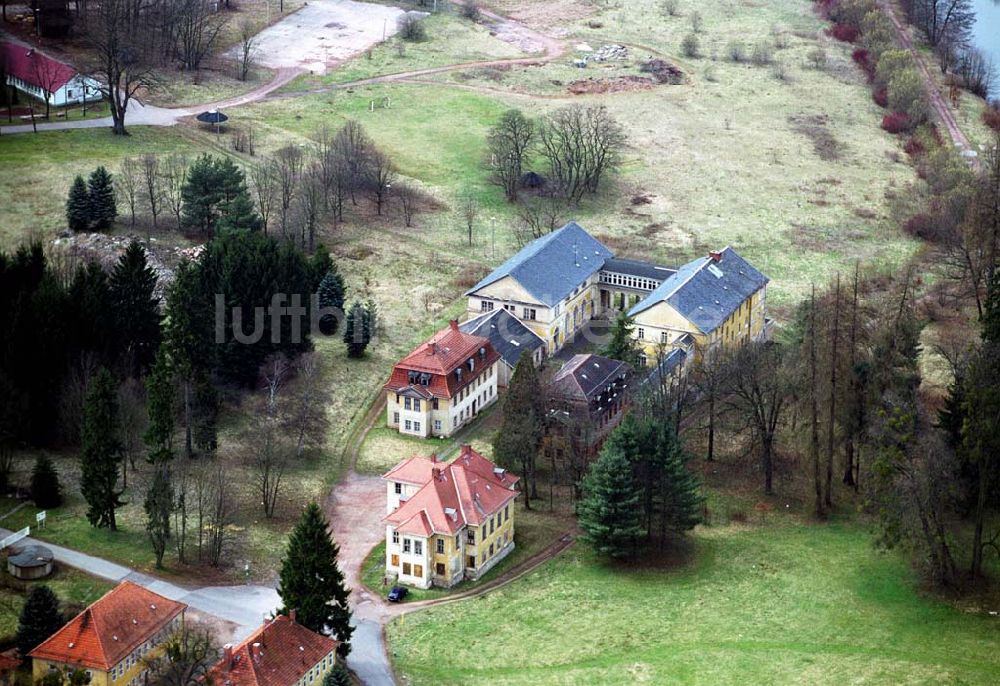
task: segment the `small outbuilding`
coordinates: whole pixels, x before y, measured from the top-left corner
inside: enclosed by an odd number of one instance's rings
[[[531,189],[537,189],[543,187],[546,183],[546,179],[541,175],[533,171],[523,173],[520,179],[520,184],[522,188]]]
[[[49,548],[35,544],[30,544],[12,552],[7,561],[8,571],[13,577],[22,580],[32,580],[46,577],[51,574],[53,565],[53,553]]]

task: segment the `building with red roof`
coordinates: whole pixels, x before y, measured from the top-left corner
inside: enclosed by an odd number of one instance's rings
[[[183,626],[186,605],[159,595],[130,581],[124,581],[83,611],[53,635],[29,653],[33,663],[33,677],[36,682],[50,672],[84,670],[89,677],[91,686],[138,686],[146,681],[147,662],[160,654],[167,639]]]
[[[449,327],[437,333],[397,363],[384,387],[386,393],[388,426],[408,435],[423,437],[432,436],[447,437],[478,415],[482,409],[496,401],[497,393],[499,354],[488,339],[462,332],[457,321],[452,321]]]
[[[386,572],[402,583],[423,588],[434,586],[449,587],[467,578],[477,579],[514,549],[513,502],[517,496],[518,477],[497,466],[467,445],[463,445],[459,456],[450,463],[439,462],[436,457],[413,457],[402,461],[382,476],[387,484],[386,547]]]
[[[296,622],[294,609],[289,616],[280,615],[268,621],[237,646],[225,645],[222,658],[208,671],[206,682],[218,686],[320,686],[324,678],[336,663],[336,652],[340,642],[330,637],[319,634]]]
[[[7,83],[20,91],[54,106],[63,106],[101,100],[102,96],[99,83],[93,79],[84,76],[71,66],[48,56],[31,46],[4,40],[0,45],[0,59],[3,63],[7,77]]]

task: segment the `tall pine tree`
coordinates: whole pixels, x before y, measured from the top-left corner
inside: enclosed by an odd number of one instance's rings
[[[282,615],[296,609],[298,622],[315,632],[331,632],[341,643],[337,652],[342,658],[350,652],[350,638],[353,630],[350,625],[351,611],[348,604],[349,589],[345,585],[344,577],[337,563],[339,548],[331,537],[327,520],[316,503],[310,503],[290,536],[287,550],[282,563],[278,592],[283,602]]]
[[[587,540],[599,554],[616,559],[625,559],[635,554],[638,540],[643,535],[641,493],[634,480],[631,465],[620,446],[608,444],[602,450],[598,458],[591,466],[583,482],[584,497],[579,507],[578,520]]]
[[[539,376],[530,354],[522,354],[516,365],[502,407],[502,424],[493,441],[494,456],[498,463],[521,472],[526,508],[530,509],[530,499],[537,496],[534,474],[537,455],[544,432],[545,412],[544,395]]]
[[[165,348],[160,348],[152,368],[146,379],[148,424],[143,438],[149,451],[148,460],[153,464],[172,461],[172,439],[174,430],[175,386],[170,360]]]
[[[112,224],[117,215],[117,209],[112,175],[107,170],[104,166],[99,166],[90,176],[88,182],[88,190],[90,214],[91,221],[95,228],[102,230],[109,228]]]
[[[347,313],[343,335],[343,340],[347,346],[348,357],[359,358],[363,357],[372,335],[371,324],[371,318],[368,308],[359,302],[355,302]]]
[[[318,291],[319,306],[327,310],[334,310],[335,312],[325,313],[320,317],[319,324],[320,331],[325,335],[330,336],[335,335],[338,327],[338,318],[342,316],[345,299],[345,290],[343,280],[335,266],[331,265],[330,269],[326,272],[319,284]]]
[[[628,363],[636,369],[639,365],[639,352],[636,345],[636,341],[632,336],[634,325],[632,319],[623,311],[615,320],[611,333],[611,337],[601,354],[606,357]]]
[[[63,617],[59,605],[59,599],[47,585],[41,585],[32,589],[21,611],[15,641],[17,648],[22,656],[27,656],[29,652],[49,638],[64,625]]]
[[[116,344],[120,354],[124,356],[130,374],[138,376],[145,372],[152,362],[159,344],[161,335],[159,301],[155,294],[157,276],[147,262],[145,249],[136,241],[132,241],[113,269],[109,281],[111,300],[114,309]]]
[[[47,454],[42,453],[37,459],[33,468],[31,478],[31,496],[37,508],[48,509],[59,507],[63,501],[61,485],[59,481],[58,474],[52,461]]]
[[[144,509],[147,517],[146,530],[154,551],[156,569],[163,569],[163,559],[170,535],[174,498],[174,491],[171,481],[169,466],[165,464],[160,464],[156,468],[153,479],[147,491],[144,504]]]
[[[86,515],[91,525],[100,528],[108,527],[113,531],[117,530],[115,510],[123,504],[120,499],[123,492],[117,488],[123,457],[122,447],[119,441],[119,415],[116,386],[113,377],[104,367],[93,378],[85,398],[82,434],[81,467],[81,492],[89,506]]]
[[[66,205],[66,217],[69,228],[74,231],[86,231],[91,223],[90,195],[83,177],[78,175],[75,179],[70,189]]]

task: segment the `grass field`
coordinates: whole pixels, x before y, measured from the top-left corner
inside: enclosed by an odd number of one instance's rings
[[[23,594],[10,588],[0,586],[0,639],[13,635],[16,631],[20,612],[27,594],[35,586],[44,584],[50,587],[60,599],[64,611],[68,606],[79,607],[92,603],[113,587],[113,584],[100,580],[68,567],[56,565],[52,575],[43,580],[27,583]]]
[[[700,530],[693,538],[692,558],[667,571],[605,566],[582,543],[532,574],[473,603],[429,609],[393,623],[386,630],[397,671],[413,686],[476,683],[503,684],[755,684],[778,683],[823,684],[994,684],[1000,677],[1000,655],[994,650],[1000,635],[999,621],[983,612],[970,615],[914,593],[912,573],[900,556],[875,552],[868,533],[854,524],[805,525],[789,520],[783,525],[761,529],[744,527]]]

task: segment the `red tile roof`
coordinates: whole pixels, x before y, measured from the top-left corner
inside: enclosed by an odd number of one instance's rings
[[[73,67],[44,55],[32,47],[6,41],[0,44],[0,58],[5,60],[7,74],[47,91],[54,92],[70,81],[78,73]]]
[[[225,656],[210,669],[207,676],[215,686],[292,686],[339,646],[339,641],[317,633],[293,621],[287,616],[280,615],[266,623],[236,647],[232,648],[230,657]],[[258,651],[256,659],[253,654]]]
[[[30,657],[106,671],[110,670],[142,643],[152,637],[187,607],[184,603],[171,600],[129,581],[124,581],[99,599],[48,639],[29,653]]]
[[[496,362],[500,357],[488,339],[461,332],[458,328],[457,321],[452,321],[449,327],[437,333],[396,364],[384,388],[398,393],[408,389],[424,397],[451,398]],[[409,379],[409,372],[430,374],[429,382],[426,386],[412,384]],[[473,371],[464,370],[460,381],[454,372],[465,365],[470,358],[475,360]]]
[[[476,527],[518,496],[514,487],[520,478],[497,467],[489,460],[466,445],[458,457],[450,463],[437,463],[427,458],[414,457],[401,463],[385,474],[382,478],[391,481],[400,481],[399,475],[427,474],[427,480],[419,491],[383,519],[402,533],[429,536],[433,533],[453,535],[468,523]]]

